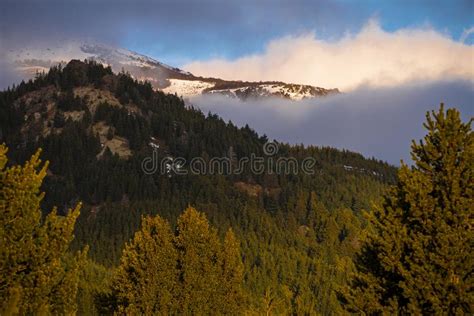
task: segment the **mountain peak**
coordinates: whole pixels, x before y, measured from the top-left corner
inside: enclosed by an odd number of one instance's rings
[[[306,85],[285,83],[277,81],[256,82],[233,81],[214,78],[199,77],[178,68],[167,65],[151,57],[129,50],[100,43],[71,41],[55,47],[47,47],[31,49],[23,49],[19,51],[11,51],[7,56],[10,62],[14,64],[16,69],[27,78],[33,76],[38,72],[45,72],[52,66],[59,64],[65,64],[70,60],[75,59],[82,60],[86,59],[95,61],[109,66],[116,72],[124,70],[138,80],[149,81],[155,89],[162,90],[167,93],[173,93],[186,98],[204,94],[221,95],[243,100],[273,97],[297,100],[325,96],[338,93],[338,89],[328,89]]]

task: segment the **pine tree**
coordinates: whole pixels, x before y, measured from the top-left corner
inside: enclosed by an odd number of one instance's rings
[[[189,206],[178,219],[177,231],[175,241],[177,249],[179,254],[180,284],[181,293],[179,294],[180,300],[179,304],[182,309],[180,313],[189,314],[207,314],[212,313],[221,302],[218,302],[219,295],[218,291],[220,287],[219,278],[220,271],[219,266],[220,244],[216,229],[210,226],[204,214]]]
[[[176,233],[173,235],[169,224],[159,216],[142,218],[142,229],[135,234],[134,238],[124,249],[120,265],[115,275],[113,287],[119,314],[144,315],[167,314],[240,314],[243,297],[242,287],[243,271],[238,242],[230,229],[227,233],[224,242],[220,242],[216,229],[210,226],[205,215],[189,206],[179,218]]]
[[[385,199],[383,207],[375,211],[370,217],[373,229],[356,263],[358,271],[349,288],[343,294],[346,310],[371,314],[457,315],[456,314],[473,314],[474,293],[473,289],[474,277],[472,271],[474,264],[473,234],[474,188],[474,137],[471,130],[471,121],[463,123],[457,110],[449,109],[445,112],[442,104],[438,113],[427,114],[427,121],[424,125],[428,132],[423,141],[412,144],[412,157],[414,164],[411,168],[404,164],[400,167],[398,184]]]
[[[108,140],[112,140],[114,136],[114,132],[112,127],[109,127],[107,132],[107,136],[106,134]]]
[[[175,312],[175,292],[177,284],[177,272],[176,267],[177,253],[173,245],[173,236],[169,223],[157,215],[156,217],[142,217],[142,229],[136,233],[131,243],[127,244],[123,252],[120,265],[115,277],[113,286],[119,306],[119,312],[129,315],[144,315],[169,314]]]
[[[240,254],[240,248],[239,243],[231,229],[229,229],[226,234],[224,239],[222,252],[221,256],[222,272],[220,284],[220,292],[222,296],[221,301],[222,312],[235,315],[242,311],[243,293],[242,285],[243,281],[243,274],[244,270]]]
[[[39,158],[40,150],[23,166],[6,167],[7,161],[6,153],[7,149],[0,144],[0,288],[0,314],[38,314],[42,313],[51,314],[73,314],[76,310],[76,298],[78,283],[78,271],[85,257],[85,252],[76,255],[74,264],[66,265],[65,260],[70,242],[72,241],[75,222],[79,214],[80,204],[65,216],[58,216],[55,208],[43,219],[40,204],[45,194],[40,192],[40,187],[45,176],[48,164],[43,164]]]

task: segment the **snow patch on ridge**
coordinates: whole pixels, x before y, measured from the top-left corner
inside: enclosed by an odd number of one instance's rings
[[[189,80],[173,79],[169,79],[170,84],[171,85],[161,90],[164,92],[173,94],[175,93],[183,97],[189,97],[198,95],[202,94],[205,89],[212,88],[215,84],[210,82],[206,82],[197,80]]]

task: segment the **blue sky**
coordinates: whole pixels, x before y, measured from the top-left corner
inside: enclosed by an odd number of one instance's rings
[[[125,37],[121,39],[121,44],[127,48],[145,53],[161,59],[166,62],[180,66],[190,60],[220,57],[228,59],[233,59],[244,55],[261,52],[268,41],[279,37],[313,31],[322,39],[337,39],[345,34],[358,32],[369,19],[376,18],[384,30],[395,31],[401,28],[431,27],[440,32],[447,34],[454,39],[459,39],[465,30],[474,25],[474,1],[443,1],[439,0],[421,1],[373,1],[353,1],[244,1],[239,4],[224,6],[208,1],[204,7],[207,12],[203,14],[200,9],[189,21],[179,21],[177,25],[173,23],[167,27],[157,21],[153,22],[159,29],[145,26],[141,27],[136,26],[126,33]],[[465,40],[469,43],[474,43],[474,35]],[[184,2],[180,10],[187,10]]]
[[[315,32],[319,38],[336,40],[345,34],[358,32],[370,18],[377,18],[383,30],[392,31],[408,27],[431,27],[456,39],[460,38],[464,30],[474,26],[474,1],[464,0],[377,1],[373,0],[306,1],[302,0],[270,1],[264,0],[218,1],[214,0],[176,1],[110,1],[106,0],[66,1],[20,1],[5,0],[0,3],[0,27],[2,44],[14,43],[21,46],[22,41],[26,42],[70,38],[85,38],[114,43],[120,46],[146,54],[173,65],[180,66],[194,60],[204,60],[218,57],[229,59],[262,51],[269,40],[288,35],[295,35],[310,31]],[[466,42],[473,44],[474,36],[470,36]]]

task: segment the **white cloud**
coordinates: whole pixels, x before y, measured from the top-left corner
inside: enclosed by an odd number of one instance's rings
[[[417,81],[421,82],[443,80],[474,80],[474,47],[459,41],[455,41],[448,36],[429,28],[419,28],[401,29],[393,33],[384,31],[376,21],[371,20],[358,34],[349,34],[336,41],[322,40],[313,33],[296,36],[289,36],[270,41],[263,53],[241,57],[235,60],[215,59],[204,61],[195,61],[182,67],[197,75],[218,77],[228,79],[257,81],[262,80],[279,80],[287,82],[308,84],[330,88],[338,88],[344,91],[349,91],[361,86],[390,87]]]

